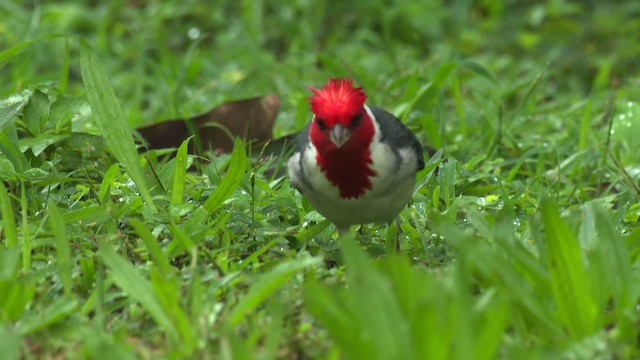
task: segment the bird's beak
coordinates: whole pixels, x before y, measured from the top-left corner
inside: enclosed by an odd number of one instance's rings
[[[337,123],[329,132],[329,138],[331,141],[338,148],[342,147],[351,137],[351,133],[348,129],[344,127]]]

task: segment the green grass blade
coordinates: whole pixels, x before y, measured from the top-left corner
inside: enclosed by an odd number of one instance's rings
[[[247,293],[234,308],[229,316],[230,326],[237,326],[246,315],[253,311],[270,297],[295,274],[320,262],[320,258],[308,258],[299,260],[292,260],[281,263],[269,272],[261,276],[254,283]]]
[[[496,354],[499,348],[505,334],[505,329],[509,322],[510,308],[506,302],[498,300],[489,308],[482,311],[485,322],[484,325],[476,335],[475,352],[475,358],[491,360],[496,358]]]
[[[29,163],[17,144],[17,139],[14,143],[4,132],[0,131],[0,150],[12,164],[15,171],[19,173],[23,173],[29,166]]]
[[[14,281],[19,268],[19,250],[15,248],[0,248],[0,281],[9,280]]]
[[[64,220],[68,222],[72,223],[89,219],[94,220],[98,219],[101,220],[105,220],[109,218],[109,214],[107,208],[103,206],[99,205],[92,205],[94,206],[83,207],[75,210],[69,211],[62,215]]]
[[[210,214],[217,210],[228,197],[230,196],[240,183],[245,172],[247,160],[247,155],[242,140],[237,138],[235,142],[228,169],[224,177],[212,194],[205,202],[203,206],[208,212]]]
[[[113,183],[118,175],[119,169],[119,164],[114,164],[105,172],[99,191],[98,198],[101,204],[105,204],[109,202],[109,196],[111,193]]]
[[[331,310],[332,316],[328,317],[321,313],[314,312],[314,315],[319,317],[327,327],[333,329],[332,338],[339,343],[347,358],[390,359],[415,359],[415,351],[411,338],[408,314],[404,313],[401,305],[396,296],[396,286],[402,288],[402,284],[394,283],[386,273],[377,269],[355,242],[350,234],[340,238],[340,246],[347,268],[348,289],[332,300],[333,304],[324,302],[321,307],[329,309],[334,306],[346,307],[351,315],[345,319],[339,319],[334,316],[340,314]],[[356,331],[345,332],[335,326],[344,321],[350,321],[355,323]]]
[[[14,215],[13,206],[10,198],[7,191],[6,187],[4,186],[4,182],[0,181],[0,204],[3,226],[3,230],[6,241],[5,246],[12,248],[18,246],[17,232],[17,228]]]
[[[56,205],[51,199],[48,203],[49,213],[49,222],[56,241],[56,257],[62,283],[64,287],[64,291],[67,296],[71,294],[73,284],[71,271],[72,269],[71,250],[65,226],[65,222]]]
[[[177,333],[170,319],[164,311],[154,293],[150,282],[139,274],[137,268],[120,256],[107,244],[102,244],[98,253],[101,260],[110,270],[109,275],[115,284],[125,292],[130,298],[139,303],[148,313],[167,333],[173,339],[177,339]]]
[[[331,225],[331,222],[327,220],[323,220],[309,227],[300,230],[296,235],[296,239],[300,242],[306,242],[311,240],[311,239],[319,234],[329,226]]]
[[[165,278],[169,278],[173,276],[173,270],[165,253],[163,252],[156,239],[153,235],[139,219],[131,218],[129,222],[144,243],[154,263],[160,271],[160,272]]]
[[[585,229],[593,234],[595,242],[589,252],[589,271],[591,279],[596,279],[594,287],[599,292],[595,294],[599,301],[599,306],[606,307],[611,301],[614,309],[620,316],[635,307],[635,301],[630,296],[630,284],[634,283],[633,276],[633,267],[630,260],[631,256],[624,241],[608,216],[601,208],[592,205],[584,209],[585,218],[593,219],[593,227]]]
[[[20,336],[7,326],[0,324],[0,349],[2,349],[2,355],[3,359],[10,360],[16,360],[20,359],[20,351],[22,340]]]
[[[23,336],[31,335],[53,325],[74,314],[79,309],[79,304],[76,299],[63,296],[56,299],[53,303],[48,306],[39,314],[30,316],[21,321],[17,327],[18,332]]]
[[[69,76],[70,65],[71,59],[69,45],[69,40],[71,39],[65,37],[61,40],[64,42],[63,61],[60,71],[59,90],[61,94],[65,94],[66,92]]]
[[[586,150],[588,146],[588,140],[589,131],[591,128],[591,123],[592,116],[591,112],[592,104],[592,100],[588,99],[585,105],[584,111],[581,119],[580,126],[579,145],[578,150],[582,151]]]
[[[90,105],[101,133],[115,157],[125,168],[136,185],[143,198],[151,209],[156,210],[155,206],[142,169],[139,163],[139,158],[128,123],[118,100],[110,84],[106,71],[99,62],[95,53],[87,41],[80,38],[80,66],[83,80]]]
[[[22,256],[22,267],[25,274],[31,266],[32,248],[32,238],[28,213],[28,209],[26,191],[24,182],[21,182],[21,200],[20,198],[22,213]]]
[[[173,241],[169,243],[166,249],[167,256],[170,258],[173,258],[183,251],[191,252],[195,248],[196,244],[192,239],[183,229],[183,228],[172,223],[168,227],[169,231],[173,237]]]
[[[544,199],[541,205],[546,238],[546,246],[548,253],[548,263],[551,279],[551,288],[557,307],[557,313],[560,320],[573,338],[580,339],[593,333],[597,311],[583,262],[581,250],[577,239],[568,226],[561,218],[555,205],[550,200]]]
[[[188,138],[181,144],[177,152],[176,156],[176,160],[173,180],[173,184],[171,190],[171,205],[178,205],[182,204],[184,191],[184,187],[186,175],[187,166],[188,150],[188,146],[191,138]]]
[[[344,292],[334,291],[322,285],[316,280],[312,278],[306,282],[304,287],[303,296],[305,307],[312,315],[320,321],[328,331],[332,339],[344,352],[345,358],[352,359],[364,354],[361,358],[372,358],[371,350],[357,346],[352,340],[353,336],[357,334],[359,330],[357,322],[353,321],[354,315],[351,311]]]

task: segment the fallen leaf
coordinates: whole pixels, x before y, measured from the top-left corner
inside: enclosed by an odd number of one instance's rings
[[[272,131],[280,106],[280,101],[277,95],[269,94],[265,96],[225,103],[208,112],[190,119],[193,123],[201,142],[203,150],[212,150],[216,153],[230,152],[233,147],[233,140],[238,136],[255,144],[262,144],[272,139]],[[147,149],[177,148],[188,137],[192,135],[189,131],[187,124],[189,120],[180,119],[166,121],[136,129],[147,143]],[[189,151],[193,153],[195,149],[192,145]]]

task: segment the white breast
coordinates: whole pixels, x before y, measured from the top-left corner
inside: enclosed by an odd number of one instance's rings
[[[344,199],[340,197],[339,189],[329,182],[324,174],[316,164],[316,149],[309,143],[308,147],[303,153],[301,162],[299,152],[288,161],[289,175],[292,185],[301,191],[315,209],[338,227],[343,228],[353,224],[372,223],[386,223],[392,221],[407,204],[410,200],[413,194],[416,182],[415,170],[417,166],[417,159],[414,151],[410,148],[404,148],[395,153],[387,144],[380,142],[380,133],[378,125],[374,119],[376,134],[370,146],[372,161],[372,168],[378,175],[371,178],[372,189],[367,191],[360,197],[356,199]],[[369,109],[365,108],[373,120],[374,118]]]

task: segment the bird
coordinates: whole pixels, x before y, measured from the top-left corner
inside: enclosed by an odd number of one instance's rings
[[[422,147],[416,136],[396,117],[383,109],[366,104],[367,96],[362,87],[354,87],[352,78],[330,78],[320,89],[308,87],[313,94],[309,99],[312,118],[297,137],[294,152],[287,162],[290,184],[302,194],[316,211],[335,225],[339,236],[349,231],[352,225],[374,223],[389,224],[396,219],[412,198],[416,184],[416,175],[425,165]],[[395,248],[399,249],[398,241]]]

